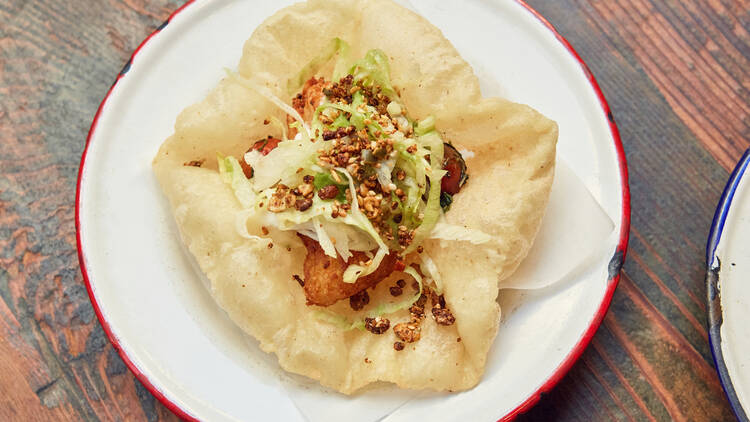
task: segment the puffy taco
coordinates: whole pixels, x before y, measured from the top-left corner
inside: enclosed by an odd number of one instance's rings
[[[458,391],[473,387],[480,379],[499,324],[498,282],[511,274],[528,253],[543,216],[553,178],[557,125],[529,107],[497,98],[483,98],[472,70],[437,28],[419,16],[387,0],[310,1],[282,9],[259,26],[246,43],[237,73],[231,71],[203,101],[184,110],[177,119],[174,134],[163,143],[152,166],[171,205],[182,239],[209,280],[213,298],[243,330],[259,340],[262,350],[275,353],[283,369],[317,379],[324,385],[349,394],[375,381],[392,382],[404,388]]]

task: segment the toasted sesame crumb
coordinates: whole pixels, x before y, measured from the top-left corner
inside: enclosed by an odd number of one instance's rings
[[[374,318],[365,318],[365,328],[369,331],[374,334],[381,334],[388,330],[390,326],[390,321],[386,318],[385,318],[379,316]]]
[[[366,290],[363,290],[353,295],[349,299],[350,307],[356,311],[360,310],[364,308],[364,306],[368,304],[370,300],[369,295]],[[330,261],[327,261],[327,264],[330,264]]]
[[[455,322],[455,318],[452,314],[450,310],[446,309],[438,308],[433,308],[432,311],[433,316],[436,322],[440,325],[448,326],[453,324]]]
[[[199,167],[200,167],[204,164],[206,160],[205,159],[201,159],[199,160],[194,160],[186,162],[182,165],[186,166]]]
[[[412,322],[407,323],[402,323],[396,324],[393,328],[394,334],[400,339],[405,342],[410,343],[416,342],[420,339],[421,335],[421,328],[419,324]]]
[[[320,198],[324,200],[331,199],[335,198],[339,193],[338,187],[334,185],[328,185],[318,190],[318,195]]]

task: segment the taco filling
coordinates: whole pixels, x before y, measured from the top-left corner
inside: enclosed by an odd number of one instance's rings
[[[474,387],[481,378],[500,324],[499,282],[512,274],[529,252],[545,212],[555,168],[556,124],[530,107],[500,98],[483,97],[476,74],[439,30],[423,18],[389,0],[309,0],[282,9],[259,25],[245,44],[236,72],[231,70],[201,101],[187,107],[177,118],[173,134],[163,142],[153,162],[154,173],[169,202],[182,242],[205,277],[210,295],[236,325],[256,339],[261,350],[275,355],[282,368],[348,394],[381,380],[404,388],[458,391]]]
[[[328,306],[347,298],[352,309],[360,310],[370,301],[366,291],[395,271],[405,271],[407,260],[415,261],[411,255],[424,253],[422,244],[431,234],[440,218],[468,178],[467,167],[459,151],[440,136],[432,116],[419,120],[412,119],[391,83],[388,59],[382,51],[373,49],[343,72],[330,80],[310,75],[291,101],[293,111],[281,106],[288,112],[284,128],[277,119],[275,131],[281,132],[279,139],[273,133],[254,143],[242,157],[219,157],[219,169],[225,181],[231,185],[241,203],[253,211],[247,217],[262,215],[264,236],[268,234],[268,227],[297,233],[307,251],[301,283],[308,305]],[[415,307],[410,324],[395,325],[394,332],[401,339],[411,343],[419,339],[418,322],[423,317],[426,295],[439,291],[433,279],[431,287],[417,283],[417,293],[394,310]],[[376,314],[349,325],[378,334],[385,332],[389,324],[382,310]],[[450,325],[456,320],[437,295],[433,302],[433,316],[440,325]],[[335,38],[330,44],[339,52],[337,67],[347,59],[348,44]],[[331,57],[324,53],[301,71],[298,80]],[[263,91],[238,75],[230,73],[232,79],[251,90]],[[391,292],[398,296],[404,287],[394,286]],[[420,272],[427,271],[413,263]],[[488,236],[477,243],[489,241]]]

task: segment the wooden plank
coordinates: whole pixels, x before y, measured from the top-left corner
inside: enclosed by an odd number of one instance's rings
[[[721,81],[709,81],[708,69],[724,63],[741,48],[740,60],[747,60],[747,38],[728,46],[708,56],[692,42],[697,23],[681,22],[672,8],[695,7],[702,2],[600,1],[571,0],[554,2],[531,1],[572,43],[597,76],[619,125],[629,163],[633,204],[630,252],[621,283],[605,322],[578,366],[591,362],[599,376],[611,383],[606,390],[613,403],[623,403],[635,420],[729,420],[733,419],[716,376],[706,338],[705,320],[704,249],[708,228],[729,168],[748,145],[746,139],[736,143],[737,136],[748,129],[741,127],[728,111],[747,107],[749,97],[742,91],[725,91],[734,78],[747,81],[747,76],[728,65]],[[555,391],[521,420],[541,420],[569,408],[563,395]],[[580,413],[571,413],[562,419],[580,420]],[[737,18],[730,17],[725,24],[733,25]],[[749,12],[746,2],[739,16]],[[567,377],[561,384],[574,383]],[[717,31],[714,27],[700,31]]]
[[[0,3],[0,136],[0,296],[3,321],[0,328],[0,389],[4,394],[0,414],[1,420],[138,420],[175,419],[174,415],[155,402],[116,355],[95,318],[78,269],[73,218],[73,203],[78,163],[88,127],[100,100],[133,48],[176,7],[177,3],[125,2],[100,3],[78,2],[8,1]]]

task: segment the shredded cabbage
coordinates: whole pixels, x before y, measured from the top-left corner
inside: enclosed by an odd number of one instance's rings
[[[344,316],[330,311],[317,309],[313,311],[313,316],[317,319],[331,324],[345,331],[355,329],[364,330],[365,328],[364,321],[361,319],[353,322],[349,320]]]
[[[333,122],[334,127],[353,125],[359,130],[367,129],[373,137],[377,133],[391,133],[394,124],[401,130],[390,135],[394,142],[394,151],[390,157],[380,157],[374,171],[381,186],[389,188],[395,184],[406,192],[406,198],[396,198],[405,225],[415,228],[412,243],[400,254],[405,256],[413,251],[428,237],[468,241],[477,244],[489,241],[484,233],[437,223],[442,214],[441,205],[441,180],[446,172],[441,170],[443,155],[443,141],[435,129],[435,119],[431,116],[415,123],[406,117],[390,80],[390,71],[387,57],[381,50],[371,50],[349,69],[355,80],[369,86],[379,85],[383,93],[393,99],[387,108],[393,122],[383,127],[373,116],[377,110],[366,103],[361,92],[353,93],[351,104],[332,103],[325,101],[315,111],[311,124],[314,131],[332,127],[322,123],[318,117],[323,113],[331,120],[335,109],[340,112]],[[256,151],[249,151],[243,159],[255,169],[255,175],[251,182],[244,178],[238,162],[232,158],[220,159],[220,170],[225,181],[231,184],[238,198],[245,208],[268,198],[275,193],[274,184],[281,183],[288,186],[296,186],[304,175],[315,174],[314,184],[317,189],[332,184],[339,185],[338,202],[346,202],[344,191],[347,186],[353,194],[357,191],[353,178],[345,168],[335,168],[337,172],[346,176],[346,183],[332,183],[327,172],[317,164],[319,154],[332,146],[332,142],[314,142],[312,132],[297,111],[272,94],[268,88],[256,84],[235,73],[227,71],[232,80],[266,98],[296,120],[289,126],[299,128],[296,138],[288,141],[282,122],[274,118],[274,124],[282,127],[282,142],[265,156]],[[327,255],[348,260],[352,255],[351,250],[362,250],[372,258],[369,265],[354,263],[345,269],[343,282],[354,283],[358,278],[375,272],[390,249],[361,210],[356,199],[351,202],[346,217],[331,217],[334,201],[322,200],[315,195],[312,207],[304,211],[290,209],[277,213],[264,213],[270,225],[283,230],[295,230],[317,240]],[[348,45],[336,37],[325,50],[287,83],[294,92],[312,75],[335,55],[340,55],[335,70],[340,73],[348,56]],[[392,176],[395,167],[403,170],[407,176],[396,181]],[[409,128],[414,128],[415,138],[405,138]],[[243,233],[238,225],[241,235],[252,238],[245,225]],[[255,202],[254,188],[261,199]],[[426,267],[433,262],[427,256]],[[439,275],[431,275],[440,284]],[[398,226],[391,225],[394,233]],[[333,79],[338,79],[341,75],[337,73]],[[374,256],[369,252],[376,248]]]
[[[443,142],[439,135],[433,131],[417,138],[426,146],[430,149],[430,167],[429,172],[430,188],[426,205],[423,211],[423,217],[420,225],[415,229],[415,233],[411,244],[406,249],[402,254],[406,255],[416,249],[431,232],[438,219],[442,214],[442,209],[440,205],[441,183],[442,178],[447,172],[443,170],[434,170],[442,167],[443,153]]]
[[[437,267],[433,260],[424,252],[423,252],[421,256],[422,260],[422,264],[421,268],[433,281],[435,285],[435,290],[438,295],[442,294],[443,288],[442,283],[442,279],[440,275]]]
[[[415,269],[411,267],[407,267],[404,272],[412,276],[417,281],[419,288],[415,295],[402,301],[393,303],[380,304],[369,317],[374,318],[385,315],[394,313],[403,309],[409,308],[418,301],[423,292],[423,279]],[[316,310],[312,313],[316,319],[332,324],[345,331],[356,329],[365,330],[364,318],[356,320],[352,322],[344,316],[327,310]]]
[[[426,135],[430,132],[435,130],[435,117],[431,115],[420,121],[415,129],[415,135],[420,136]]]
[[[423,291],[423,282],[422,278],[416,270],[412,267],[408,267],[402,271],[412,276],[417,282],[419,286],[419,289],[413,297],[406,299],[400,302],[381,304],[377,307],[372,317],[380,316],[397,312],[397,311],[411,307],[420,297]]]
[[[287,134],[287,125],[281,122],[277,117],[273,116],[271,116],[269,120],[275,127],[281,131],[281,140],[284,141],[288,139]]]
[[[311,60],[308,64],[304,66],[298,74],[288,80],[287,87],[290,95],[296,94],[307,80],[315,74],[324,64],[328,62],[338,53],[339,57],[335,66],[333,74],[333,80],[339,80],[344,74],[346,69],[349,52],[349,44],[337,37],[331,40],[331,41],[318,56]]]
[[[367,52],[364,58],[359,61],[351,68],[349,73],[354,74],[354,79],[358,81],[365,79],[369,82],[380,86],[383,94],[393,99],[398,98],[397,94],[393,88],[390,81],[390,68],[387,56],[384,52],[378,49],[372,49]]]
[[[487,243],[493,240],[494,237],[480,230],[467,228],[461,226],[448,224],[442,217],[435,225],[428,238],[436,239],[460,241],[467,241],[475,245]]]
[[[392,172],[396,163],[396,159],[390,159],[380,162],[380,167],[376,168],[376,173],[380,184],[384,190],[388,188],[391,183],[392,185]]]
[[[346,283],[354,283],[360,277],[365,276],[373,272],[379,267],[382,260],[389,251],[388,247],[384,242],[365,215],[359,210],[358,201],[353,200],[351,206],[351,210],[347,215],[346,219],[351,219],[357,225],[371,236],[376,242],[379,248],[369,265],[352,264],[348,266],[343,275],[343,281]],[[340,168],[335,169],[344,174],[348,178],[350,190],[354,196],[356,191],[353,179],[346,169]]]
[[[350,265],[345,272],[343,278],[346,283],[353,283],[358,278],[371,273],[376,270],[389,250],[365,215],[360,211],[357,202],[353,203],[350,210],[345,217],[331,218],[333,202],[321,200],[316,194],[313,198],[313,204],[308,210],[301,212],[294,209],[288,209],[279,213],[264,213],[267,225],[284,230],[294,230],[318,241],[326,254],[335,258],[337,251],[345,260],[351,256],[350,250],[355,250],[367,252],[376,247],[378,251],[372,258],[372,263],[366,266],[355,264]],[[276,188],[268,188],[261,192],[259,201],[267,201],[275,192]],[[353,189],[353,180],[345,169],[337,168],[339,172],[347,177],[349,188]],[[367,235],[362,237],[362,231]]]
[[[386,112],[393,117],[396,117],[402,115],[402,108],[399,103],[395,101],[391,101],[387,106]]]
[[[279,182],[291,186],[302,176],[296,171],[300,168],[308,168],[316,162],[316,151],[327,146],[316,143],[303,139],[301,140],[289,140],[280,142],[277,147],[264,156],[256,151],[251,151],[245,155],[246,162],[254,168],[254,187],[259,190],[268,188]]]
[[[333,243],[325,230],[323,230],[323,225],[318,216],[312,220],[319,244],[320,244],[326,255],[337,258],[337,254]]]
[[[304,130],[309,140],[313,138],[311,130],[296,110],[292,107],[285,103],[271,92],[267,87],[259,86],[239,75],[239,74],[228,69],[224,70],[231,79],[242,86],[266,98],[283,111],[294,118]]]
[[[346,261],[353,255],[350,250],[349,243],[349,233],[343,229],[350,227],[349,226],[332,223],[326,223],[325,229],[332,239],[334,247],[343,260]],[[323,229],[323,225],[321,222],[321,229]]]
[[[246,178],[240,165],[237,159],[233,156],[223,157],[219,154],[217,154],[218,165],[221,178],[226,183],[231,186],[235,196],[244,208],[248,208],[255,203],[255,194],[253,191],[251,182]]]

